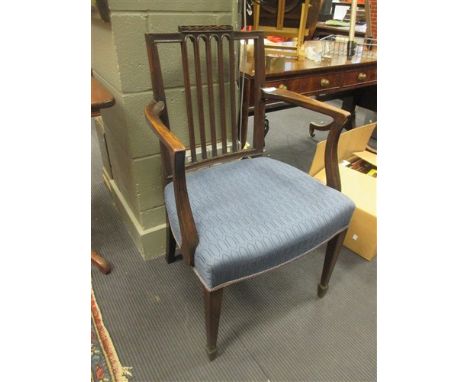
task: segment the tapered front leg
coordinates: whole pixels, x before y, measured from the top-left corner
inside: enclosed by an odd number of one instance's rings
[[[328,289],[328,284],[341,249],[347,231],[345,230],[335,236],[329,241],[327,245],[325,258],[322,272],[321,281],[318,285],[318,297],[324,297]]]
[[[219,323],[223,293],[223,289],[219,289],[211,292],[207,290],[203,287],[205,310],[205,322],[207,338],[207,346],[206,348],[208,356],[211,361],[215,359],[217,355],[217,340]]]

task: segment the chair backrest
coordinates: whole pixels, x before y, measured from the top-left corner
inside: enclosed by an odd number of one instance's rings
[[[262,154],[264,146],[264,121],[265,103],[261,98],[261,89],[265,81],[265,63],[262,32],[234,32],[231,26],[179,26],[179,33],[154,33],[146,34],[146,38],[154,100],[165,102],[165,107],[160,117],[164,124],[171,130],[170,115],[184,113],[184,126],[172,126],[178,136],[185,141],[187,149],[187,169],[250,155]],[[252,145],[246,149],[240,147],[241,138],[239,134],[242,123],[247,123],[248,104],[243,99],[243,78],[239,70],[242,61],[247,59],[247,54],[253,56],[255,74],[254,89],[249,89],[255,101],[253,140]],[[179,79],[183,76],[183,90],[185,101],[185,112],[179,108],[184,102],[171,104],[172,97],[165,98],[170,89],[165,89],[163,74],[171,73],[172,79],[179,78],[173,73],[176,67],[181,71]],[[180,44],[180,51],[172,50],[170,68],[161,68],[160,52],[161,44]],[[166,175],[170,177],[171,173],[170,163],[165,162]],[[173,57],[180,57],[179,63]],[[173,107],[178,110],[167,110]]]

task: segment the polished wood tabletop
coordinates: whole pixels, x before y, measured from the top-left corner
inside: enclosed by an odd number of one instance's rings
[[[266,55],[266,78],[280,77],[287,73],[291,75],[297,75],[303,73],[310,73],[316,71],[320,71],[333,69],[335,70],[352,68],[354,65],[358,66],[361,64],[376,64],[376,51],[371,55],[356,55],[349,59],[346,55],[338,55],[334,56],[330,59],[326,59],[322,58],[319,62],[305,58],[281,57],[278,55],[274,56]],[[252,50],[250,45],[246,48],[247,54],[247,59],[243,59],[243,54],[240,59],[241,67],[241,71],[248,77],[254,77],[254,72],[253,68],[254,64],[251,54]],[[321,41],[313,40],[305,42],[305,49],[311,47],[317,52],[321,52]],[[282,47],[293,43],[282,43]],[[273,44],[268,46],[274,47]]]
[[[100,109],[110,107],[114,105],[115,101],[114,97],[101,83],[92,76],[91,77],[91,110],[92,116],[98,116]]]

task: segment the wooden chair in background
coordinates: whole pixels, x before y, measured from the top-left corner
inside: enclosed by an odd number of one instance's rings
[[[253,5],[253,29],[265,32],[265,34],[285,37],[297,39],[295,47],[267,47],[268,51],[276,51],[283,52],[292,51],[296,57],[302,54],[301,53],[305,38],[313,35],[317,24],[323,0],[278,0],[262,5],[262,1],[258,0],[254,0]]]
[[[337,144],[342,128],[350,116],[348,112],[284,89],[262,88],[265,81],[265,62],[262,32],[236,32],[229,26],[181,26],[178,33],[146,34],[147,45],[154,99],[145,109],[145,116],[152,130],[160,140],[168,231],[166,259],[169,264],[176,260],[176,246],[186,264],[193,268],[202,285],[204,298],[208,356],[212,360],[217,356],[217,340],[222,298],[224,287],[279,267],[328,242],[318,293],[320,298],[325,295],[355,205],[340,192],[340,182],[337,158]],[[280,100],[330,116],[333,120],[328,126],[329,131],[325,154],[327,181],[327,187],[296,168],[275,160],[263,157],[265,105],[267,99]],[[237,111],[240,103],[238,84],[237,50],[244,46],[239,41],[254,40],[255,74],[254,88],[255,106],[252,146],[241,148],[239,133],[240,115]],[[171,43],[179,46],[183,74],[179,77],[171,73],[171,78],[183,78],[186,107],[185,121],[173,127],[184,141],[171,131],[170,114],[180,119],[182,110],[178,109],[172,114],[170,108],[174,98],[166,96],[161,61],[161,50]],[[172,50],[170,63],[172,72],[176,66]]]

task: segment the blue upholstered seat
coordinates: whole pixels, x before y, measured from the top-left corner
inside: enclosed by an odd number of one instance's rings
[[[208,289],[213,289],[222,285],[271,269],[297,257],[322,244],[347,227],[354,209],[354,204],[348,197],[333,189],[325,186],[307,174],[287,164],[268,158],[240,160],[188,173],[187,178],[187,187],[192,210],[199,237],[199,243],[194,256],[195,271]],[[175,239],[180,244],[181,240],[172,182],[165,187],[165,198],[168,215]]]

